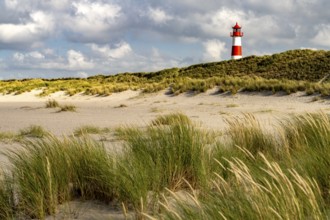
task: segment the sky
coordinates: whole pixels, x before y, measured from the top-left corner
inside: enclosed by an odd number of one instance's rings
[[[147,72],[160,70],[165,68],[189,66],[197,63],[219,61],[230,59],[232,40],[229,34],[237,21],[245,35],[242,37],[243,56],[272,54],[294,49],[317,49],[330,50],[330,0],[186,0],[0,0],[0,79],[45,78],[78,77],[86,77],[98,74],[112,74],[126,72]]]

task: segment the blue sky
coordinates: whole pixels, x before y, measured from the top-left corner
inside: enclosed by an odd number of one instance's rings
[[[308,48],[330,50],[330,0],[279,0],[275,1],[257,0],[161,0],[18,0],[0,0],[1,13],[0,18],[0,79],[44,77],[48,78],[71,77],[85,77],[97,74],[111,74],[123,72],[153,71],[165,68],[187,66],[195,63],[226,60],[230,59],[231,41],[229,34],[236,21],[243,27],[243,56],[271,54],[293,49]]]

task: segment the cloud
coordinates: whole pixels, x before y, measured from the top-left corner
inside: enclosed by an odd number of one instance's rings
[[[19,62],[23,62],[25,58],[25,55],[21,53],[14,53],[13,58],[14,60]]]
[[[10,9],[15,9],[18,5],[19,1],[17,0],[5,0],[5,6]]]
[[[87,78],[88,77],[88,73],[84,72],[78,72],[76,75],[76,77],[81,78]]]
[[[87,60],[87,59],[81,52],[73,50],[69,50],[67,53],[68,63],[68,68],[71,70],[81,70],[90,69],[94,67],[94,64],[90,61]]]
[[[128,43],[123,41],[115,45],[114,48],[112,48],[107,44],[103,46],[100,46],[96,44],[91,44],[90,46],[93,51],[102,56],[108,58],[114,59],[118,59],[123,58],[132,52],[132,48],[131,47]]]
[[[32,51],[34,52],[30,52],[29,55],[30,56],[35,59],[40,60],[40,59],[44,59],[45,57],[43,54],[37,51]]]
[[[152,8],[150,7],[148,12],[148,16],[150,20],[157,24],[164,24],[168,21],[173,19],[173,17],[169,15],[163,10],[159,8]]]
[[[66,27],[69,32],[68,37],[73,40],[80,42],[85,42],[106,41],[112,35],[111,30],[115,29],[118,23],[119,18],[122,16],[121,12],[121,8],[119,5],[107,3],[97,2],[82,1],[82,2],[72,2],[73,14],[66,17],[65,22]]]
[[[41,53],[37,51],[33,51],[25,54],[17,52],[15,54],[14,52],[13,59],[19,62],[24,62],[27,58],[28,60],[32,59],[37,60],[41,60],[45,58],[45,56]]]
[[[10,49],[14,48],[27,47],[37,45],[41,41],[49,37],[53,31],[54,27],[54,18],[50,15],[46,15],[43,11],[38,11],[30,14],[30,19],[20,24],[0,24],[0,44],[2,48]]]
[[[247,18],[247,14],[244,11],[240,10],[233,10],[228,8],[222,7],[222,8],[216,11],[198,16],[196,20],[200,20],[200,22],[197,22],[200,28],[204,33],[204,35],[219,37],[229,36],[229,30],[230,32],[232,26],[237,22],[241,23],[242,21],[246,22]]]
[[[315,37],[312,39],[310,40],[316,45],[330,47],[330,25],[322,24],[320,25],[318,25],[316,29],[318,30],[318,31]]]
[[[330,0],[280,0],[276,1],[252,0],[223,0],[219,1],[209,0],[164,0],[160,1],[146,0],[140,1],[130,0],[4,0],[0,2],[1,13],[0,18],[0,75],[21,77],[18,73],[28,75],[75,76],[81,71],[90,75],[107,71],[113,73],[131,71],[149,71],[176,66],[188,65],[202,61],[208,61],[230,59],[230,51],[231,39],[229,35],[232,30],[232,26],[237,22],[243,27],[244,36],[242,40],[244,56],[255,54],[270,54],[296,48],[305,48],[330,49],[330,26],[327,22],[330,18],[328,11],[330,7]]]
[[[213,40],[207,40],[207,41],[203,43],[204,48],[204,52],[203,57],[205,61],[219,61],[222,59],[221,54],[226,51],[225,44],[225,43],[220,41],[216,39],[211,39]]]
[[[10,66],[10,68],[21,70],[39,70],[64,71],[74,72],[79,71],[86,71],[95,68],[95,65],[92,59],[83,54],[82,52],[71,49],[67,51],[64,57],[53,53],[53,51],[45,49],[44,51],[33,51],[24,53],[20,52],[15,52],[12,56],[11,60],[7,60],[7,62]]]

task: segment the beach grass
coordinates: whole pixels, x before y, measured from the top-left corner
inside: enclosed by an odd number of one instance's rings
[[[152,93],[164,90],[173,95],[177,95],[187,92],[194,94],[202,93],[213,88],[217,88],[219,93],[229,92],[233,94],[240,92],[262,92],[266,91],[274,94],[280,92],[291,94],[299,91],[304,92],[308,95],[317,94],[326,97],[330,95],[330,85],[328,75],[330,52],[321,50],[316,51],[310,50],[292,50],[277,54],[261,56],[251,56],[243,58],[239,60],[231,60],[219,62],[203,63],[181,68],[174,68],[166,69],[154,72],[121,73],[114,75],[98,75],[89,77],[85,79],[78,78],[44,79],[0,80],[0,93],[5,94],[12,94],[16,95],[35,90],[41,91],[39,96],[45,97],[53,93],[61,91],[70,96],[78,94],[82,95],[101,96],[108,96],[114,93],[130,90],[138,90],[144,93]]]
[[[217,135],[202,128],[180,112],[159,117],[143,128],[131,126],[121,127],[114,131],[117,139],[124,144],[119,152],[107,151],[103,144],[85,135],[81,137],[59,138],[49,135],[41,139],[24,139],[21,149],[10,150],[6,153],[11,164],[11,169],[3,172],[0,176],[0,215],[3,219],[22,218],[31,218],[44,219],[50,215],[56,215],[59,205],[72,200],[97,200],[123,209],[123,213],[131,213],[137,219],[329,219],[330,201],[329,160],[330,128],[330,116],[324,113],[304,114],[291,117],[279,122],[274,129],[270,131],[261,126],[256,118],[249,114],[227,120],[228,128]],[[86,132],[99,132],[103,129],[87,128]]]
[[[32,125],[28,127],[20,130],[19,132],[19,136],[24,137],[38,138],[42,138],[48,135],[50,133],[47,131],[42,127],[38,125]]]
[[[89,134],[103,134],[111,132],[111,129],[109,128],[103,128],[96,126],[88,125],[84,125],[86,126],[82,126],[74,130],[73,134],[76,136],[81,136]]]
[[[179,198],[175,198],[175,202],[161,204],[164,210],[164,214],[160,215],[163,219],[286,219],[325,219],[324,205],[318,185],[313,179],[301,175],[294,169],[286,171],[282,169],[280,165],[267,159],[264,155],[260,154],[262,158],[261,171],[256,179],[251,168],[251,164],[247,164],[238,158],[233,157],[226,159],[228,164],[228,176],[224,177],[221,173],[214,173],[215,177],[212,181],[212,189],[198,194],[196,191],[189,192],[186,196],[189,200],[184,200]],[[219,166],[224,167],[224,165],[219,163]]]
[[[19,141],[21,139],[20,135],[17,134],[13,132],[0,132],[0,141],[2,142],[6,142]]]
[[[57,101],[53,99],[54,100],[48,100],[45,105],[46,108],[58,108],[60,105]]]
[[[60,105],[59,107],[59,111],[57,112],[75,112],[77,111],[77,107],[74,105],[67,104],[65,105]]]

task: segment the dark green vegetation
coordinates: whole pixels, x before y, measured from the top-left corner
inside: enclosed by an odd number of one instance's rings
[[[0,173],[0,219],[9,219],[44,218],[55,213],[58,205],[74,199],[97,200],[122,208],[124,213],[128,212],[133,213],[136,219],[328,219],[330,215],[330,116],[321,113],[296,116],[282,121],[276,130],[266,131],[251,114],[229,120],[229,126],[221,135],[202,129],[182,114],[172,114],[157,118],[144,128],[132,127],[123,127],[116,130],[115,134],[118,139],[123,141],[123,148],[116,152],[106,150],[104,146],[88,137],[59,139],[51,136],[41,139],[25,140],[21,151],[13,150],[7,153],[13,166],[11,171]],[[85,127],[83,133],[99,133],[101,129]]]
[[[76,136],[82,136],[92,134],[106,134],[111,132],[111,129],[109,128],[102,128],[95,126],[87,125],[78,128],[74,130],[73,134]]]
[[[56,108],[60,107],[60,104],[55,100],[48,100],[45,105],[46,108]]]
[[[43,138],[50,135],[50,133],[39,125],[32,125],[28,127],[20,130],[18,133],[8,132],[0,132],[0,142],[20,142],[24,140],[26,138]]]
[[[46,108],[59,108],[58,112],[76,112],[76,106],[69,104],[64,105],[60,105],[56,100],[48,100],[45,105]]]
[[[76,112],[76,106],[72,105],[64,105],[60,106],[59,112]]]
[[[318,93],[326,96],[330,95],[330,85],[327,81],[330,71],[330,51],[295,50],[285,52],[268,56],[252,56],[237,60],[232,60],[220,62],[200,64],[184,68],[175,68],[162,70],[157,72],[145,73],[125,73],[109,76],[99,75],[90,77],[86,79],[77,79],[73,78],[49,80],[41,79],[33,79],[0,81],[0,93],[9,94],[18,94],[40,88],[43,92],[39,95],[44,96],[59,91],[65,91],[67,95],[73,95],[79,93],[90,95],[107,96],[113,93],[128,90],[141,90],[148,93],[170,88],[170,93],[174,94],[178,94],[189,91],[196,93],[204,92],[211,88],[218,87],[220,92],[224,92],[229,91],[233,93],[240,91],[271,91],[275,93],[282,90],[288,94],[299,91],[304,91],[308,94]]]

